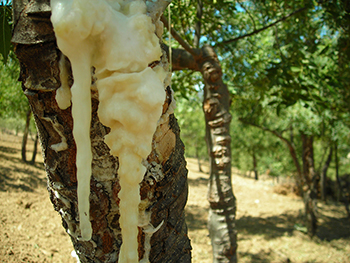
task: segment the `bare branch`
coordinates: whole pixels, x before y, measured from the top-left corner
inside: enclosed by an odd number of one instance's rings
[[[239,0],[237,0],[238,4],[243,8],[250,18],[252,20],[253,24],[254,30],[256,30],[256,27],[254,19],[251,14],[242,3],[241,4]]]
[[[301,12],[307,8],[308,7],[303,7],[281,18],[270,24],[259,29],[255,30],[250,33],[231,39],[220,42],[215,45],[216,46],[221,46],[238,41],[239,40],[259,33],[283,21],[296,14]]]
[[[197,21],[195,27],[194,45],[197,48],[199,48],[200,41],[201,35],[201,23],[203,8],[203,4],[202,0],[197,0],[197,10],[196,15]]]
[[[181,37],[171,26],[171,34],[185,50],[195,57],[199,54],[196,53],[196,49],[194,49],[182,38]],[[163,14],[161,17],[161,21],[162,21],[165,27],[169,29],[169,27],[167,19],[166,19]]]

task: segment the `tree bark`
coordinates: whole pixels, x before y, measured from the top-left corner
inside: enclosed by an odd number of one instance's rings
[[[229,112],[230,104],[230,96],[227,87],[222,80],[222,73],[217,56],[214,50],[211,46],[206,45],[201,49],[202,53],[201,59],[199,63],[204,80],[205,85],[204,89],[203,110],[205,115],[206,125],[206,139],[209,156],[210,168],[210,173],[208,194],[208,198],[210,205],[208,227],[213,249],[213,262],[237,262],[237,240],[235,226],[236,200],[233,194],[231,179],[231,148],[230,144],[231,140],[230,133],[230,128],[231,116]]]
[[[311,136],[301,133],[302,142],[303,148],[303,153],[302,157],[303,163],[303,174],[305,183],[303,186],[303,194],[305,209],[306,220],[307,226],[308,235],[312,237],[315,235],[317,228],[317,192],[318,180],[319,182],[318,176],[315,171],[314,165],[313,142],[313,136]]]
[[[77,200],[76,157],[76,148],[72,132],[73,122],[70,108],[61,111],[55,100],[56,90],[60,87],[59,66],[60,52],[57,47],[50,20],[50,9],[48,0],[27,1],[14,1],[14,30],[13,41],[16,53],[21,65],[20,78],[24,92],[28,99],[32,109],[43,150],[44,161],[48,179],[48,191],[55,210],[60,213],[63,225],[70,237],[81,262],[117,262],[122,239],[119,223],[118,193],[120,189],[118,174],[118,157],[110,155],[109,148],[104,142],[104,136],[109,133],[109,129],[100,123],[97,112],[99,102],[97,92],[92,90],[92,120],[90,130],[93,157],[90,199],[90,219],[94,233],[90,241],[79,240],[79,224]],[[186,203],[188,190],[186,163],[184,159],[184,147],[179,136],[179,128],[169,106],[172,102],[171,90],[167,87],[167,96],[164,100],[163,115],[153,139],[153,148],[145,163],[147,171],[141,184],[140,222],[138,239],[139,243],[138,251],[140,260],[149,253],[149,259],[152,263],[191,262],[191,248],[184,217],[184,207]]]
[[[236,204],[236,200],[232,190],[231,177],[231,152],[229,126],[231,120],[231,116],[229,112],[230,104],[230,99],[229,92],[226,85],[222,82],[222,71],[216,54],[212,46],[206,45],[199,49],[193,49],[186,43],[182,44],[184,41],[180,39],[180,43],[186,50],[180,49],[172,49],[172,70],[179,70],[187,69],[201,72],[205,85],[204,90],[203,111],[204,109],[206,128],[206,138],[209,158],[210,172],[208,195],[208,199],[210,204],[208,228],[212,243],[214,263],[219,262],[237,262],[237,235],[235,226]],[[179,35],[172,30],[173,37],[179,40]],[[169,28],[166,19],[161,19],[167,28]],[[168,47],[163,47],[169,55]]]

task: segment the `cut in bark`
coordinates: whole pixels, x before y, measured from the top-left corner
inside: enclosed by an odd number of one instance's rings
[[[104,136],[109,133],[109,128],[102,125],[97,117],[98,97],[97,91],[92,91],[92,120],[90,130],[93,157],[90,199],[90,219],[92,223],[93,233],[91,241],[82,241],[78,239],[80,233],[77,200],[76,157],[76,148],[72,132],[73,121],[70,108],[61,111],[55,100],[56,90],[60,87],[59,66],[60,52],[57,47],[50,20],[49,1],[14,1],[14,10],[15,24],[13,40],[15,51],[21,65],[20,80],[33,112],[40,139],[48,181],[48,190],[55,210],[61,214],[63,226],[69,234],[81,262],[117,262],[122,239],[119,223],[118,193],[120,189],[118,175],[118,157],[110,155],[108,146],[104,143]],[[141,195],[138,255],[140,260],[146,258],[149,252],[149,259],[151,263],[191,262],[191,248],[184,217],[184,207],[186,203],[188,190],[186,163],[184,159],[184,147],[180,139],[177,121],[171,112],[172,94],[168,87],[163,109],[163,115],[153,139],[153,149],[145,162],[147,171],[141,184]]]

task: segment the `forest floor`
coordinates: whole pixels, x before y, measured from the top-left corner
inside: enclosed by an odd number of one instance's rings
[[[318,202],[319,222],[319,227],[316,238],[311,239],[301,231],[297,230],[295,226],[302,224],[303,201],[291,193],[284,195],[276,194],[274,190],[277,186],[267,175],[257,182],[251,178],[240,176],[234,173],[233,178],[234,191],[237,201],[238,256],[240,262],[302,262],[335,263],[350,262],[350,222],[346,217],[345,208],[340,204],[330,202],[324,203]],[[73,248],[69,238],[61,225],[60,216],[54,210],[49,198],[46,188],[46,179],[42,159],[39,152],[35,165],[24,164],[20,157],[21,137],[0,132],[0,262],[32,262],[75,263],[76,261],[71,255]],[[194,263],[212,263],[210,240],[206,229],[208,205],[206,198],[208,173],[199,173],[196,160],[188,158],[189,180],[189,196],[186,210],[187,222],[193,250],[192,255]],[[32,145],[27,148],[30,155]],[[208,172],[208,167],[204,165],[203,169]]]

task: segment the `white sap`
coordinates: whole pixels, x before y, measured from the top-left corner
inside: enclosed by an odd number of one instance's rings
[[[101,122],[111,128],[111,132],[106,136],[105,141],[111,150],[111,154],[118,156],[120,166],[118,171],[121,189],[119,193],[120,203],[120,224],[122,232],[122,245],[119,257],[119,262],[138,262],[138,221],[139,215],[138,206],[140,202],[139,185],[143,178],[146,168],[140,163],[151,151],[152,138],[162,111],[165,94],[163,83],[166,73],[161,67],[149,68],[149,63],[160,60],[161,52],[158,38],[155,34],[155,27],[152,23],[151,18],[146,15],[146,6],[143,1],[103,0],[51,0],[52,13],[51,20],[53,24],[58,46],[71,62],[74,82],[71,88],[72,114],[74,123],[73,134],[77,148],[76,162],[77,168],[78,192],[78,204],[80,223],[81,239],[90,241],[92,233],[91,224],[89,218],[89,203],[91,168],[92,159],[90,137],[91,109],[91,67],[94,66],[97,80],[96,84],[99,95],[99,105],[98,114]],[[62,96],[58,92],[56,98],[60,105],[68,106],[70,97],[65,92]]]

